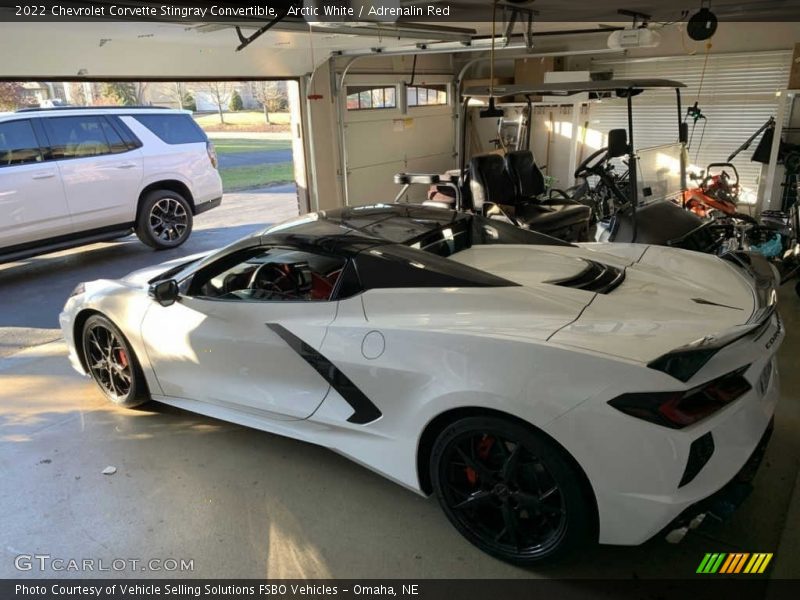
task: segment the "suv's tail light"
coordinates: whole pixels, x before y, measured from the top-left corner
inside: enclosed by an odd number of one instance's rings
[[[218,160],[216,151],[214,146],[212,142],[208,141],[206,145],[207,147],[207,153],[212,166],[215,170],[218,166]]]
[[[751,385],[742,374],[750,367],[748,365],[692,390],[681,392],[631,393],[619,396],[609,401],[610,405],[624,413],[654,423],[676,429],[684,428],[706,418],[720,409],[739,398],[752,389]]]

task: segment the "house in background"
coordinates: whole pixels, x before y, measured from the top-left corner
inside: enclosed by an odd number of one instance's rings
[[[23,91],[21,95],[21,103],[28,106],[52,107],[71,103],[70,102],[69,84],[62,82],[23,82],[21,85]],[[84,85],[82,84],[71,84],[74,85]]]

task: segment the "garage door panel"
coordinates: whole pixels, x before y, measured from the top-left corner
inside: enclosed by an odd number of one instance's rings
[[[345,135],[348,157],[348,167],[353,169],[384,162],[399,160],[407,160],[442,153],[453,153],[453,129],[451,116],[447,115],[421,117],[404,117],[400,116],[378,120],[351,122],[347,124]]]
[[[370,204],[392,202],[401,188],[393,183],[393,177],[395,173],[405,170],[404,161],[394,161],[383,164],[349,170],[348,178],[348,197],[350,205],[355,206]]]

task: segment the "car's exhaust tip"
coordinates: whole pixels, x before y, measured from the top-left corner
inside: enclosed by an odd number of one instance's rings
[[[701,513],[692,518],[686,525],[672,529],[665,535],[665,539],[668,543],[677,544],[681,542],[690,531],[699,528],[707,516],[707,513]]]

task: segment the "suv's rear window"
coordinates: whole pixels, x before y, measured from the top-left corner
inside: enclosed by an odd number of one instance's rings
[[[144,115],[138,114],[132,116],[154,134],[167,144],[205,143],[207,138],[204,132],[189,115],[176,114],[158,115]]]
[[[30,122],[25,120],[0,123],[0,167],[18,165],[42,161],[42,155],[36,138]]]

